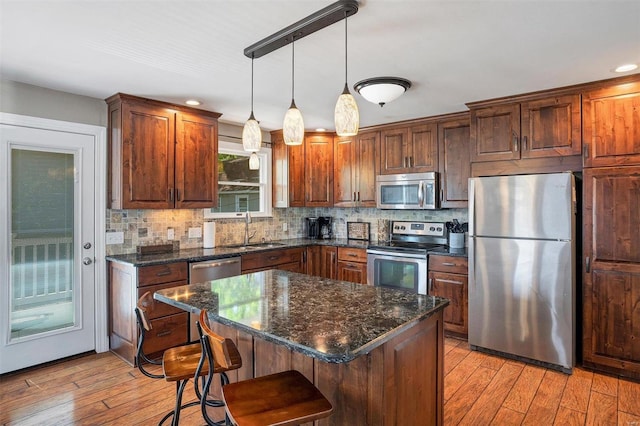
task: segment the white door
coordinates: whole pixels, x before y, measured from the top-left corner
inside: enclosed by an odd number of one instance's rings
[[[6,124],[0,125],[0,225],[0,374],[96,349],[95,312],[95,174],[94,170],[95,140],[91,135],[26,127]]]

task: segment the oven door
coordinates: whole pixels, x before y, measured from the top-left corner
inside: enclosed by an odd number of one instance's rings
[[[427,294],[427,256],[423,253],[401,253],[383,250],[367,250],[367,281],[369,285],[379,286],[409,291],[425,295]]]

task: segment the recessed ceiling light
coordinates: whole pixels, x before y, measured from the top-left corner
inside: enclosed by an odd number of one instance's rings
[[[201,105],[201,102],[197,100],[193,99],[191,99],[184,102],[188,105],[195,106]]]
[[[623,64],[625,65],[621,65],[616,68],[615,67],[615,72],[620,73],[629,72],[627,71],[632,71],[638,68],[638,65],[636,64]]]

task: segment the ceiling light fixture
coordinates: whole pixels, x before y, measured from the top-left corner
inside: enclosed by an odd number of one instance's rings
[[[249,169],[252,170],[259,170],[260,163],[259,158],[256,152],[252,152],[249,158]]]
[[[251,111],[250,116],[244,126],[242,133],[242,142],[245,151],[253,151],[251,152],[259,151],[261,147],[261,138],[262,136],[259,124],[254,116],[253,107],[254,77],[254,59],[252,56],[251,61]]]
[[[638,68],[638,65],[633,63],[629,63],[631,64],[624,64],[617,67],[614,71],[618,73],[622,73],[632,71]]]
[[[292,97],[291,104],[285,115],[283,123],[283,133],[284,143],[287,145],[301,145],[304,138],[304,124],[301,112],[297,108],[295,104],[294,95],[295,69],[295,44],[292,40]]]
[[[201,102],[197,100],[193,99],[190,99],[185,101],[186,104],[192,106],[197,106],[201,105]]]
[[[345,11],[345,82],[343,92],[339,97],[334,110],[334,120],[336,132],[338,136],[353,136],[357,135],[359,128],[359,113],[357,104],[354,97],[350,93],[348,85],[347,65],[348,61],[348,47],[347,36],[348,32],[347,25],[347,14]]]
[[[359,81],[354,85],[354,89],[367,100],[373,103],[379,104],[381,107],[399,97],[407,90],[411,87],[411,82],[407,79],[396,77],[376,77]]]

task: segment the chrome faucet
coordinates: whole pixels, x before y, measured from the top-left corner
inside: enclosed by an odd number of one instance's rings
[[[250,240],[250,239],[254,237],[256,233],[256,231],[254,231],[250,236],[249,233],[249,225],[252,221],[250,213],[247,210],[245,220],[245,230],[244,245],[248,245]]]

